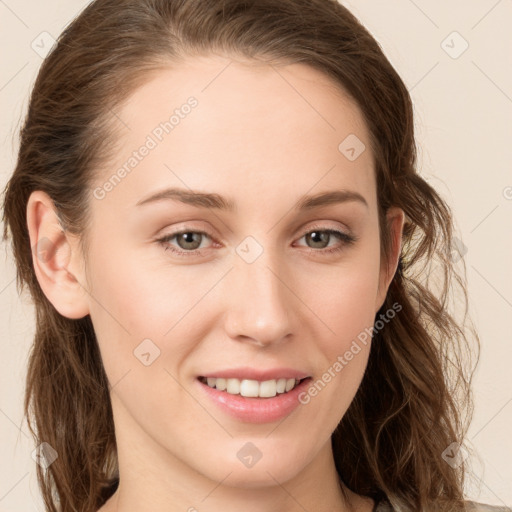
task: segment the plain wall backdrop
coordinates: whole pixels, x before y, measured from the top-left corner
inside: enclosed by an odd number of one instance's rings
[[[343,2],[373,34],[409,89],[414,103],[419,171],[452,206],[467,271],[471,316],[480,333],[482,350],[474,382],[475,411],[467,441],[479,456],[473,458],[466,489],[467,498],[496,505],[512,505],[512,443],[510,435],[512,424],[512,338],[510,324],[512,313],[512,80],[512,0],[449,1],[435,0],[353,0]],[[8,247],[3,243],[0,265],[0,512],[44,510],[37,484],[35,462],[30,455],[35,447],[22,416],[22,407],[27,358],[34,331],[34,310],[27,295],[18,296],[15,281],[15,267]],[[0,184],[2,190],[14,168],[18,146],[18,130],[28,104],[28,97],[51,37],[57,38],[65,27],[90,1],[81,0],[0,0],[0,44],[1,52],[0,83]]]

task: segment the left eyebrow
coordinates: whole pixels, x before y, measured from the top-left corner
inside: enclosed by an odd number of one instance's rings
[[[154,202],[165,200],[176,200],[193,206],[205,208],[211,208],[233,212],[237,210],[235,202],[216,193],[209,193],[177,188],[168,188],[157,192],[144,199],[137,202],[135,206],[139,206]],[[297,211],[309,210],[323,206],[340,203],[351,202],[355,201],[365,205],[368,209],[368,204],[365,198],[357,192],[348,190],[338,190],[319,193],[319,194],[301,197],[293,208]]]
[[[311,196],[304,196],[295,204],[295,210],[308,210],[322,206],[333,204],[348,202],[359,202],[369,208],[368,203],[364,197],[357,192],[348,190],[340,190],[336,191],[326,192]]]

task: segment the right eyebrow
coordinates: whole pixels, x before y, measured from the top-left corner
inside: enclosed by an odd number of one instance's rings
[[[213,208],[231,211],[235,211],[236,207],[233,201],[231,201],[216,193],[210,193],[188,190],[177,188],[166,188],[150,195],[151,196],[137,202],[136,206],[139,206],[150,203],[165,200],[175,200],[194,206],[205,208]]]

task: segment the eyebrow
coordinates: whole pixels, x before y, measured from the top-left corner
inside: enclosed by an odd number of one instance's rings
[[[156,202],[167,200],[175,200],[190,205],[202,208],[212,208],[232,212],[236,211],[236,206],[235,202],[215,193],[209,193],[177,188],[167,188],[152,194],[148,197],[137,202],[135,206],[140,206]],[[293,208],[297,211],[311,210],[318,207],[347,202],[358,202],[364,205],[368,208],[368,204],[365,198],[357,192],[349,190],[337,190],[317,194],[304,196],[299,199]]]

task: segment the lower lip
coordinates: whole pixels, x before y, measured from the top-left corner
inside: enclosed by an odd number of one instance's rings
[[[307,388],[311,380],[311,376],[301,382],[293,389],[286,393],[279,394],[270,398],[244,397],[240,395],[234,395],[211,387],[197,379],[197,383],[210,399],[222,410],[231,416],[241,421],[253,423],[267,423],[277,421],[285,417],[298,407],[300,403],[298,398],[299,394]]]

